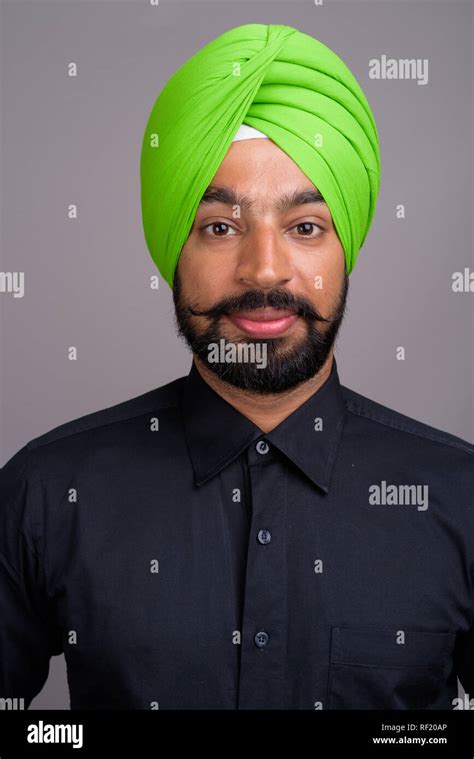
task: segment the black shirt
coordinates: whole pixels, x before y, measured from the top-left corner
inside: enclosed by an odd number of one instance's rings
[[[132,708],[137,709],[452,709],[459,677],[467,693],[474,694],[474,447],[465,441],[382,406],[339,384],[336,361],[323,387],[267,435],[213,391],[193,364],[188,375],[123,403],[68,422],[29,442],[9,460],[0,473],[0,698],[23,698],[27,707],[46,681],[51,654],[65,653],[72,709]]]

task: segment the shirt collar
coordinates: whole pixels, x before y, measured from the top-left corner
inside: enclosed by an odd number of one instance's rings
[[[345,406],[335,358],[334,357],[330,375],[319,389],[288,417],[270,432],[265,434],[259,427],[240,413],[211,388],[201,376],[193,360],[189,374],[185,379],[181,403],[185,436],[195,475],[195,484],[199,486],[215,475],[244,451],[253,442],[263,438],[280,451],[310,478],[312,482],[325,492],[329,491],[330,480],[344,421]]]

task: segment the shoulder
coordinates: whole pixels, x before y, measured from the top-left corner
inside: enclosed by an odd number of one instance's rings
[[[474,455],[474,445],[463,439],[447,432],[429,425],[370,399],[342,385],[341,386],[347,413],[355,419],[375,428],[380,434],[404,436],[407,443],[413,442],[426,447],[437,446],[441,452],[466,455],[472,459]]]
[[[178,409],[180,392],[186,377],[180,377],[164,385],[116,404],[67,421],[30,440],[7,461],[1,471],[4,483],[10,477],[18,478],[36,470],[34,464],[43,462],[52,467],[53,475],[55,464],[65,464],[70,456],[75,457],[78,452],[92,452],[110,444],[122,440],[126,441],[135,423],[140,424],[142,419],[154,415],[162,415],[166,412]]]

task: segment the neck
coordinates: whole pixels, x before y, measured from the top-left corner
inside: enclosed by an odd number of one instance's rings
[[[259,427],[264,433],[268,433],[298,408],[321,387],[330,375],[333,363],[333,351],[331,351],[324,365],[316,375],[295,388],[281,394],[262,394],[240,389],[225,382],[216,375],[194,354],[194,363],[201,376],[213,390],[243,415]]]

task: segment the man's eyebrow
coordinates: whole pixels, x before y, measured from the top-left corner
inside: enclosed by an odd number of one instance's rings
[[[205,192],[201,199],[200,204],[215,203],[223,203],[227,205],[238,206],[245,210],[249,210],[255,203],[246,195],[235,191],[232,187],[216,186],[210,185]],[[308,189],[287,194],[279,198],[272,206],[273,210],[281,213],[300,205],[314,203],[320,204],[325,202],[324,198],[318,190]]]
[[[279,212],[283,212],[300,205],[313,203],[324,204],[325,201],[319,190],[311,190],[295,191],[280,198],[275,204],[275,210]]]

